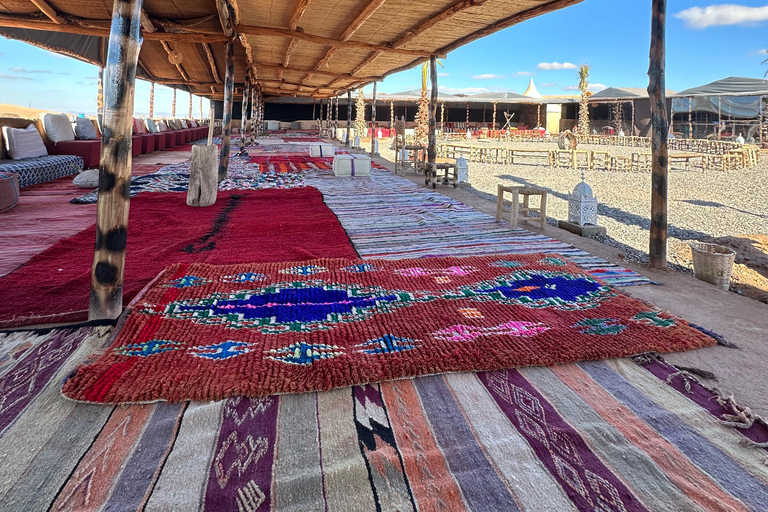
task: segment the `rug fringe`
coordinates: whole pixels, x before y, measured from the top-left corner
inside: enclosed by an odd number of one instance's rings
[[[689,322],[690,326],[711,337],[717,341],[717,344],[725,347],[738,349],[738,346],[726,340],[725,337],[715,332],[698,325]]]

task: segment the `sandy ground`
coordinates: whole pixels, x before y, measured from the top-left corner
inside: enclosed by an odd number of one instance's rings
[[[671,170],[669,177],[668,210],[669,235],[668,242],[668,258],[672,269],[692,274],[690,243],[694,241],[722,242],[737,252],[731,291],[768,303],[768,245],[764,242],[768,231],[768,188],[764,185],[768,172],[768,154],[764,153],[757,168],[728,172]],[[607,228],[607,237],[598,240],[619,250],[626,259],[643,263],[647,261],[650,226],[651,177],[649,172],[618,172],[594,170],[586,172],[586,180],[598,198],[598,222]],[[538,165],[515,165],[489,164],[470,162],[469,167],[469,180],[474,190],[481,194],[496,194],[497,184],[538,186],[548,189],[548,215],[551,223],[567,218],[568,197],[581,178],[581,171]],[[645,148],[581,145],[579,149],[610,151],[613,156],[629,156],[635,152],[648,152]],[[554,149],[556,142],[510,142],[511,147],[523,149]],[[389,149],[389,139],[384,139],[380,145],[382,157],[394,160],[394,152]]]
[[[10,104],[0,103],[0,117],[9,117],[32,118],[37,118],[40,113],[51,112],[51,111],[24,107]]]

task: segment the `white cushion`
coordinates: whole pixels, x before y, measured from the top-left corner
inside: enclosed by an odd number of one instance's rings
[[[77,139],[82,140],[92,140],[97,139],[97,134],[92,122],[90,119],[83,117],[77,117],[75,123],[75,134]]]
[[[61,114],[43,113],[41,116],[45,133],[52,142],[70,141],[75,140],[75,134],[68,116],[65,114]]]
[[[97,188],[99,184],[99,171],[98,167],[93,169],[85,170],[77,175],[73,180],[73,184],[79,187],[86,188]]]
[[[157,124],[158,131],[163,132],[168,131],[168,127],[166,123],[163,121],[158,121]]]
[[[30,124],[27,128],[23,129],[4,127],[2,129],[8,155],[13,159],[30,158],[49,155],[40,134],[34,125]]]

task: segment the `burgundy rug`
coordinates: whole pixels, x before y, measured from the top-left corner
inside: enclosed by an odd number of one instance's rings
[[[321,193],[313,188],[305,187],[288,190],[230,191],[219,192],[216,204],[208,208],[191,208],[186,205],[186,193],[144,193],[131,200],[124,293],[125,304],[165,267],[173,263],[203,262],[217,264],[256,262],[298,261],[322,257],[357,257],[353,247],[335,215],[324,203]],[[0,328],[59,322],[86,320],[95,234],[95,225],[72,236],[59,241],[0,280]]]
[[[647,352],[681,351],[713,345],[716,341],[677,318],[651,309],[641,301],[613,291],[563,258],[544,254],[398,260],[316,260],[301,262],[233,265],[179,264],[168,267],[126,313],[110,347],[80,368],[64,385],[63,394],[75,400],[104,403],[198,400],[216,400],[231,396],[255,396],[314,391],[444,372],[491,370],[523,366],[549,366],[569,362],[620,357]]]

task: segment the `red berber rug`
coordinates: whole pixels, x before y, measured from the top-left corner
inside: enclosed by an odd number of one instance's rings
[[[170,264],[200,262],[224,264],[307,260],[317,258],[356,258],[357,254],[334,213],[324,204],[322,195],[316,188],[305,187],[285,190],[219,191],[216,204],[207,208],[193,208],[186,205],[186,193],[143,193],[131,199],[124,290],[124,304],[128,303],[140,290]],[[59,322],[86,320],[90,289],[90,278],[95,238],[95,225],[71,237],[59,241],[11,273],[0,278],[0,328]]]
[[[157,401],[214,400],[236,395],[259,396],[295,392],[307,392],[429,374],[564,363],[627,356],[650,351],[681,351],[712,345],[716,341],[679,319],[649,308],[643,302],[613,291],[559,256],[535,254],[529,255],[401,260],[317,260],[291,263],[230,265],[176,264],[165,270],[126,312],[108,348],[81,367],[64,383],[63,393],[74,400],[97,403],[136,403]]]

